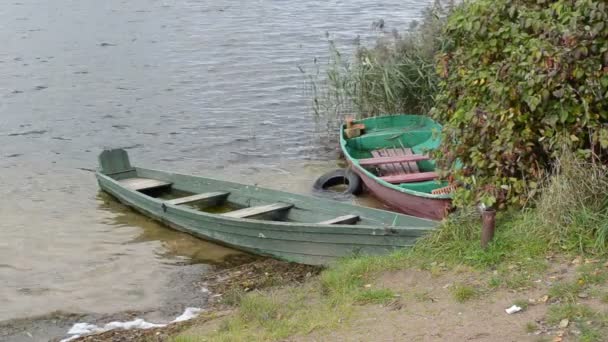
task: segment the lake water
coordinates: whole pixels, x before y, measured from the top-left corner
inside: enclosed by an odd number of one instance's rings
[[[0,321],[43,314],[54,311],[96,313],[152,309],[172,300],[167,291],[182,275],[203,273],[212,265],[240,253],[168,230],[130,211],[99,192],[93,174],[86,170],[95,168],[97,154],[106,146],[128,148],[134,164],[269,186],[306,194],[317,175],[335,166],[335,146],[326,146],[312,118],[310,99],[299,66],[312,71],[314,58],[327,56],[326,32],[342,46],[348,47],[358,35],[365,41],[372,36],[371,23],[382,18],[391,27],[406,28],[431,1],[395,0],[365,1],[267,0],[237,1],[151,0],[13,0],[0,7],[0,219]]]

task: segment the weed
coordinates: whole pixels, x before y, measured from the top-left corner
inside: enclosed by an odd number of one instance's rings
[[[453,297],[457,302],[462,303],[463,303],[478,296],[478,290],[475,288],[471,286],[463,284],[458,284],[454,285],[451,291]]]
[[[547,315],[548,322],[552,324],[558,324],[562,319],[577,320],[582,320],[589,319],[593,317],[594,313],[588,306],[580,304],[554,304],[549,307]]]
[[[385,304],[389,302],[395,298],[394,292],[388,289],[369,289],[364,291],[360,292],[356,295],[355,300],[357,303],[364,304],[372,303],[375,304]]]
[[[579,279],[582,283],[592,285],[599,285],[605,283],[608,278],[608,273],[600,266],[596,264],[587,264],[579,267],[577,271],[578,271],[580,277]]]
[[[578,282],[557,282],[550,287],[548,293],[550,298],[564,302],[573,303],[577,300],[577,296],[582,289]]]
[[[414,292],[414,297],[417,301],[422,302],[430,302],[434,301],[434,299],[430,294],[429,292],[416,292],[415,294]]]
[[[605,341],[605,334],[597,329],[593,327],[583,324],[580,325],[581,329],[581,333],[579,341],[582,342],[598,342]]]
[[[518,306],[525,310],[528,308],[529,304],[530,303],[526,300],[522,299],[518,299],[513,302],[513,304]]]
[[[532,333],[538,330],[538,325],[536,323],[532,322],[528,322],[527,324],[526,322],[525,331],[528,333]]]
[[[503,281],[500,277],[496,276],[492,276],[489,280],[488,282],[488,286],[491,288],[497,288],[501,286],[502,283],[503,285]]]
[[[235,306],[239,304],[242,298],[245,294],[245,291],[237,287],[234,287],[225,292],[222,296],[221,302],[226,305]]]

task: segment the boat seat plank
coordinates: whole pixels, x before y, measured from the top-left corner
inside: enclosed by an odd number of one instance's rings
[[[275,203],[273,204],[263,205],[241,209],[222,214],[224,216],[235,218],[246,218],[250,217],[282,210],[286,210],[291,208],[295,205],[284,203]]]
[[[425,181],[437,179],[438,177],[437,173],[433,172],[422,172],[418,173],[404,174],[397,175],[393,175],[380,177],[380,179],[392,184],[408,183],[415,182]]]
[[[381,157],[361,159],[359,161],[360,166],[367,166],[389,164],[396,163],[413,162],[427,160],[431,159],[427,156],[423,155],[418,155],[415,154],[411,155],[405,155],[393,157]]]
[[[202,193],[189,196],[185,197],[178,198],[165,201],[166,204],[177,205],[186,204],[204,200],[224,199],[231,193],[227,192],[209,192],[207,193]]]
[[[154,179],[142,178],[128,178],[119,181],[120,184],[127,188],[131,190],[138,191],[169,186],[173,183]]]
[[[383,176],[393,175],[398,173],[396,169],[393,164],[382,164],[378,166],[378,168]],[[384,152],[383,150],[372,150],[371,153],[373,157],[378,158],[388,157]]]
[[[371,151],[373,158],[361,159],[360,161],[360,165],[365,166],[376,165],[380,171],[382,176],[391,176],[415,173],[419,173],[420,171],[416,162],[431,159],[427,156],[414,154],[411,148],[401,147],[403,148],[392,148],[375,150]]]
[[[318,223],[321,224],[329,225],[336,224],[354,224],[360,220],[360,217],[356,215],[346,215],[338,217],[332,219],[320,222]]]

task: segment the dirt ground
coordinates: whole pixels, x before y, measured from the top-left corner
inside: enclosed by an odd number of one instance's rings
[[[425,271],[409,269],[383,274],[373,286],[390,288],[401,296],[387,305],[368,305],[360,307],[356,318],[339,329],[328,333],[316,333],[290,340],[299,342],[322,341],[493,341],[552,341],[557,342],[576,341],[580,332],[567,327],[563,329],[552,327],[545,322],[548,307],[552,301],[547,298],[549,287],[557,281],[572,280],[575,275],[576,266],[560,263],[544,274],[542,278],[534,280],[532,288],[510,290],[504,289],[492,290],[486,293],[482,292],[466,302],[460,303],[453,298],[452,291],[453,287],[464,283],[474,287],[483,278],[470,271],[448,271],[438,275]],[[523,310],[514,314],[507,314],[504,310],[521,301],[526,301],[529,305]],[[580,302],[593,307],[605,307],[598,299],[589,298]],[[529,323],[538,327],[529,333],[526,328]]]
[[[462,275],[450,273],[437,277],[432,276],[429,271],[406,270],[384,274],[376,285],[392,289],[402,297],[387,305],[368,305],[358,310],[358,318],[336,331],[326,334],[316,334],[295,339],[296,341],[454,341],[534,341],[538,337],[525,332],[525,323],[541,320],[547,310],[541,305],[530,306],[524,312],[509,315],[504,311],[516,300],[523,298],[539,298],[543,296],[543,289],[533,289],[520,294],[502,290],[460,304],[453,299],[450,289],[456,282],[465,281],[473,282]]]

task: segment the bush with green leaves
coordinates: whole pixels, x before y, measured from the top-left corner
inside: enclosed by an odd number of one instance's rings
[[[488,205],[522,204],[537,187],[541,179],[551,168],[556,157],[565,148],[587,158],[607,160],[608,130],[608,2],[593,0],[478,0],[464,3],[453,12],[445,26],[443,51],[437,56],[437,70],[441,79],[432,115],[444,125],[442,144],[438,157],[444,169],[464,185],[455,197],[456,204],[481,201]]]

